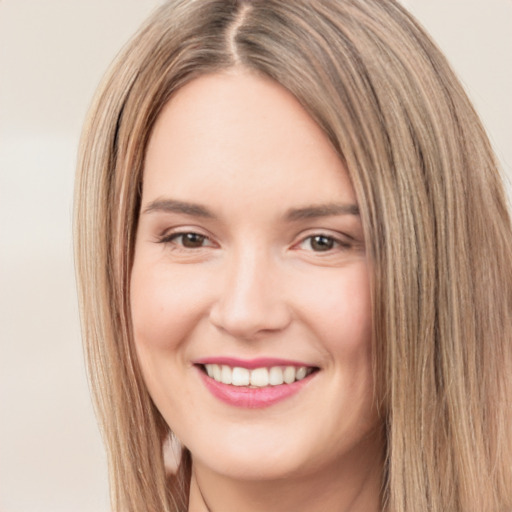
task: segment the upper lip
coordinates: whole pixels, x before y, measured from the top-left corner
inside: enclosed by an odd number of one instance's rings
[[[298,361],[281,358],[267,357],[262,357],[250,359],[243,359],[231,357],[217,356],[215,357],[204,357],[193,361],[194,364],[199,365],[213,364],[224,365],[232,367],[239,367],[248,369],[252,369],[266,367],[284,366],[307,367],[316,367],[313,365]]]

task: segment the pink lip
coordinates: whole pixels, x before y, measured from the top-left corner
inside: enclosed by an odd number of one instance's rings
[[[203,382],[211,394],[228,405],[244,408],[262,408],[270,406],[286,399],[298,393],[303,387],[307,385],[317,373],[313,373],[301,380],[290,384],[286,384],[257,388],[229,385],[218,382],[211,378],[198,368],[198,371]],[[270,366],[276,366],[275,363]]]
[[[192,361],[196,364],[202,365],[211,364],[226,365],[232,367],[240,367],[250,369],[277,366],[311,367],[312,365],[306,363],[284,359],[274,358],[269,358],[241,359],[229,357],[207,357]]]

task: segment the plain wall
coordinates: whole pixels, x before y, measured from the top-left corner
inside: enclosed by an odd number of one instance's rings
[[[82,358],[72,262],[71,220],[73,176],[80,128],[94,89],[110,60],[138,25],[160,0],[0,0],[0,512],[103,512],[108,510],[107,477],[103,449],[91,406]],[[482,117],[507,175],[512,177],[512,37],[512,0],[403,0],[436,39],[456,69]]]

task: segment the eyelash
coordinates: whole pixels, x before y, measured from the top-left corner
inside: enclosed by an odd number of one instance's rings
[[[174,250],[192,251],[206,247],[214,246],[209,237],[193,231],[186,231],[184,232],[176,232],[162,236],[158,241],[159,243],[166,244],[174,244]],[[297,244],[293,247],[303,248],[303,245],[309,242],[310,250],[316,253],[331,253],[334,249],[343,250],[347,250],[351,248],[353,244],[349,243],[331,235],[319,232],[305,237]],[[183,242],[184,236],[192,236],[200,239],[201,245],[193,247],[186,247]],[[324,250],[314,250],[312,244],[316,240],[318,242],[323,239],[322,243],[325,243],[329,246]],[[207,245],[202,245],[206,241],[211,242]],[[177,242],[181,237],[181,243]]]
[[[341,250],[345,250],[350,249],[352,245],[333,236],[321,233],[310,235],[302,239],[298,246],[300,247],[307,243],[308,243],[312,251],[318,253],[328,253],[336,249]],[[328,247],[324,250],[314,250],[312,244],[321,240],[319,239],[323,239],[322,243],[327,243]]]
[[[191,235],[199,238],[203,241],[211,241],[207,236],[193,231],[186,231],[184,232],[177,232],[165,235],[158,240],[159,243],[168,244],[173,244],[176,248],[184,250],[194,250],[199,249],[205,247],[204,244],[196,247],[186,247],[183,243],[184,237]],[[175,241],[181,238],[182,239],[182,243],[178,243]],[[207,247],[210,245],[205,246]]]

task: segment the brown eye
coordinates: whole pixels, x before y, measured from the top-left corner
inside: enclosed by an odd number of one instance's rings
[[[334,248],[335,244],[336,244],[335,240],[331,237],[321,235],[317,235],[309,238],[309,244],[312,250],[318,252],[328,251]]]
[[[202,247],[207,239],[205,236],[195,233],[185,233],[176,236],[175,241],[179,241],[181,238],[181,246],[188,248],[198,248]]]
[[[177,248],[192,249],[196,249],[201,248],[207,246],[211,246],[212,244],[208,237],[194,232],[186,232],[184,233],[174,233],[163,237],[159,242],[165,244],[170,244],[173,246],[177,246]]]

